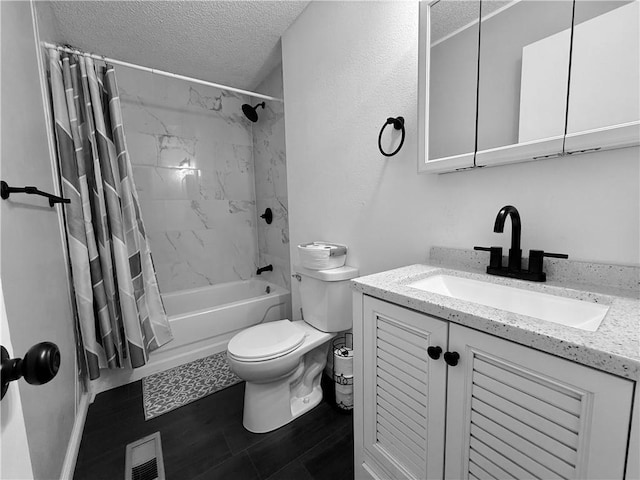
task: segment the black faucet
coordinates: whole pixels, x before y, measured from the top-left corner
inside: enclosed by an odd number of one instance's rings
[[[502,266],[502,247],[474,247],[475,250],[490,251],[490,264],[485,271],[489,274],[508,277],[526,280],[542,282],[546,281],[546,275],[542,269],[543,257],[568,258],[568,255],[564,254],[547,253],[541,250],[530,250],[529,257],[529,269],[524,271],[521,267],[522,254],[521,245],[521,224],[519,212],[514,206],[508,205],[500,209],[496,217],[494,228],[495,233],[503,233],[505,220],[510,215],[512,224],[511,245],[509,251],[507,267]]]
[[[508,205],[501,208],[496,217],[494,227],[494,233],[503,233],[504,229],[504,225],[507,215],[511,217],[512,228],[511,233],[511,246],[509,250],[508,261],[508,269],[512,272],[519,272],[521,269],[521,263],[522,251],[520,246],[521,240],[521,222],[519,213],[517,209],[510,205]]]
[[[273,266],[270,264],[268,265],[257,269],[256,275],[259,275],[264,272],[269,271],[273,271]]]

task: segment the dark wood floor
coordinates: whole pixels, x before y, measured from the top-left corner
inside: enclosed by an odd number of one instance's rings
[[[352,416],[339,412],[326,401],[288,425],[267,434],[251,434],[242,427],[244,383],[238,384],[148,421],[144,420],[141,382],[137,382],[98,395],[89,409],[74,476],[75,480],[124,479],[125,451],[127,444],[160,430],[167,479],[181,480],[232,479],[353,480],[353,439]]]

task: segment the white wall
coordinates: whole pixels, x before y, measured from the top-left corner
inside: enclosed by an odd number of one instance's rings
[[[292,265],[298,262],[296,246],[306,241],[323,240],[348,244],[348,263],[367,273],[425,260],[429,238],[429,222],[425,212],[430,198],[429,177],[416,175],[417,144],[416,140],[418,8],[416,2],[312,2],[283,36],[283,62],[291,257]],[[379,154],[377,145],[378,133],[388,116],[405,116],[407,133],[405,144],[397,155],[388,159]],[[299,318],[299,297],[294,281],[294,318]]]
[[[39,37],[43,41],[60,44],[64,44],[65,40],[60,31],[60,25],[53,11],[52,3],[48,0],[33,0],[36,10]]]
[[[12,194],[9,200],[0,201],[1,229],[1,271],[8,322],[13,348],[10,355],[21,358],[33,344],[50,340],[60,346],[61,364],[57,377],[46,385],[32,386],[21,380],[12,384],[11,389],[19,388],[35,478],[59,478],[75,417],[76,371],[73,317],[69,300],[62,242],[56,208],[50,208],[45,198],[28,195]],[[54,191],[54,186],[47,139],[30,2],[1,1],[1,49],[2,66],[1,105],[1,177],[12,186],[34,185],[45,191]]]
[[[444,175],[434,177],[433,200],[440,207],[429,212],[434,228],[430,236],[430,245],[470,248],[474,245],[502,245],[506,250],[510,243],[510,224],[503,234],[492,233],[495,216],[502,205],[511,204],[518,208],[522,219],[522,243],[523,255],[529,248],[542,249],[549,252],[566,253],[574,260],[587,260],[604,263],[635,264],[640,263],[640,189],[639,148],[630,148],[596,153]]]
[[[348,263],[360,268],[362,275],[426,260],[431,245],[468,248],[478,245],[509,245],[510,227],[502,234],[493,234],[493,222],[500,207],[513,203],[521,212],[523,249],[536,248],[569,254],[571,258],[601,262],[638,264],[640,260],[640,205],[638,148],[441,175],[417,175],[417,66],[418,2],[312,2],[283,36],[283,59],[290,230],[292,264],[297,262],[296,244],[320,238],[349,245]],[[408,137],[399,155],[386,159],[377,150],[377,135],[387,116],[405,116]],[[294,285],[294,317],[299,318],[299,295]]]

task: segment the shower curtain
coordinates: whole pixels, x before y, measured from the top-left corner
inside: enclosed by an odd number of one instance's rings
[[[64,213],[78,325],[79,340],[90,380],[99,378],[101,368],[139,367],[147,363],[149,352],[173,339],[162,302],[143,224],[124,135],[119,98],[113,66],[102,67],[95,65],[92,59],[79,55],[60,54],[56,49],[49,49],[49,70],[58,158],[63,195],[72,201],[64,206]]]

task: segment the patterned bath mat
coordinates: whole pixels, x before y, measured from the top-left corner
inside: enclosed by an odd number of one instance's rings
[[[145,421],[168,412],[242,381],[229,368],[226,358],[226,350],[219,353],[143,378],[143,397]]]

